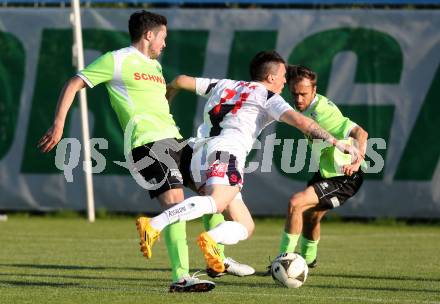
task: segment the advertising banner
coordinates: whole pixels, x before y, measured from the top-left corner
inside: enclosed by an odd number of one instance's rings
[[[366,10],[188,9],[154,9],[168,18],[167,46],[160,60],[167,83],[180,74],[213,78],[248,79],[248,62],[258,51],[276,49],[289,63],[306,65],[318,73],[318,92],[334,101],[345,115],[368,131],[370,137],[367,156],[368,168],[365,182],[357,195],[335,211],[342,216],[371,217],[440,218],[440,177],[438,132],[440,123],[440,10]],[[1,8],[0,16],[0,210],[32,210],[47,211],[63,209],[82,210],[86,209],[83,160],[79,158],[63,165],[56,161],[56,150],[44,155],[36,147],[38,140],[51,125],[58,96],[65,82],[76,73],[72,53],[73,36],[69,9],[55,9]],[[254,215],[284,215],[290,194],[303,190],[316,164],[309,160],[310,152],[302,153],[303,137],[298,131],[282,123],[273,123],[265,130],[249,156],[243,191],[244,199]],[[111,107],[105,87],[101,85],[87,91],[90,123],[96,207],[115,211],[158,212],[159,204],[149,199],[148,193],[137,184],[127,169],[119,165],[124,159],[124,134]],[[133,9],[82,9],[83,34],[86,65],[100,55],[130,45],[127,22]],[[170,106],[183,137],[193,136],[202,119],[204,100],[189,93],[180,93]],[[63,137],[76,139],[81,150],[81,135],[79,107],[76,101],[69,113]],[[291,98],[286,92],[282,95],[290,102]]]

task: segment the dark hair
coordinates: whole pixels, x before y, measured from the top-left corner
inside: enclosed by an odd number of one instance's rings
[[[265,80],[267,76],[274,73],[274,69],[277,68],[280,63],[285,64],[284,59],[275,51],[261,51],[254,56],[250,63],[249,69],[250,75],[252,81],[260,81]]]
[[[318,77],[317,74],[310,69],[304,66],[300,65],[288,65],[286,79],[289,86],[291,83],[295,84],[299,82],[304,79],[309,79],[312,85],[312,86],[316,86]]]
[[[132,42],[138,42],[147,31],[150,31],[162,25],[167,26],[167,21],[166,17],[158,14],[149,12],[144,10],[140,10],[142,11],[137,11],[131,15],[129,21],[128,25],[130,37]]]

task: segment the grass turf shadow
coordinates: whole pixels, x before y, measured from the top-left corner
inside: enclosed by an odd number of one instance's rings
[[[440,282],[440,278],[432,278],[420,277],[398,276],[385,276],[379,275],[381,276],[373,275],[364,275],[342,274],[335,274],[317,273],[313,273],[313,276],[320,277],[334,277],[352,279],[365,279],[386,280],[411,281],[422,281],[426,282],[429,281],[436,282]]]

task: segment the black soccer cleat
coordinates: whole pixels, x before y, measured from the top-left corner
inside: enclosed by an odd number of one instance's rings
[[[307,265],[309,268],[316,268],[317,266],[317,258],[315,258],[312,262]]]

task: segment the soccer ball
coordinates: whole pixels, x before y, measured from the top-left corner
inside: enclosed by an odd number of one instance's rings
[[[303,257],[298,254],[294,253],[284,253],[277,257],[273,262],[271,266],[271,273],[273,278],[275,282],[280,284],[288,288],[298,288],[303,285],[307,278],[308,272],[308,267],[306,262]]]

